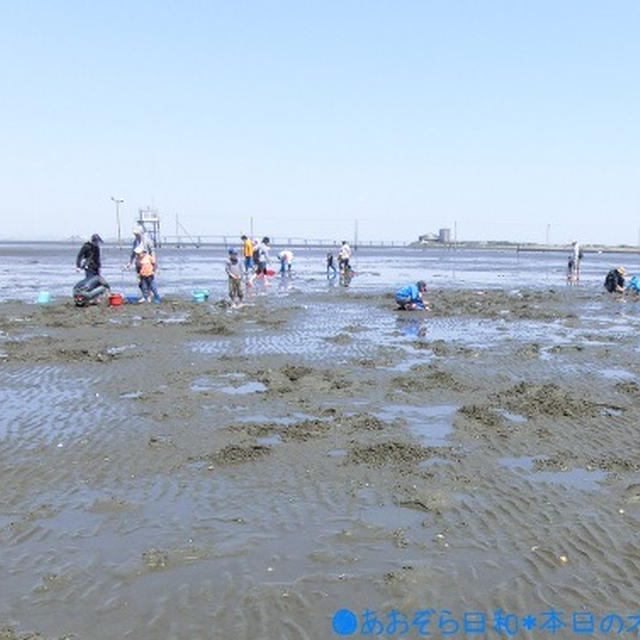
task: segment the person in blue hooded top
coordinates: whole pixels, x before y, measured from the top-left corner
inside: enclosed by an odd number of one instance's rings
[[[397,290],[395,294],[395,299],[399,309],[405,310],[420,309],[428,309],[427,301],[424,298],[427,288],[427,284],[421,280],[416,283],[409,284]]]

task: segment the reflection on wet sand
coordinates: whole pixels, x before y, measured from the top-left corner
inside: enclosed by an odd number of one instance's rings
[[[422,609],[492,612],[499,608],[520,615],[545,610],[633,613],[638,598],[636,541],[640,512],[640,460],[636,452],[638,410],[637,314],[619,315],[603,297],[594,300],[577,288],[568,293],[549,291],[433,292],[428,318],[401,320],[386,296],[329,291],[257,298],[252,305],[230,312],[225,306],[167,299],[160,307],[76,308],[55,302],[45,309],[19,303],[4,303],[0,317],[1,486],[0,515],[0,637],[12,640],[37,632],[44,638],[331,638],[333,614],[344,607],[360,618],[364,609],[410,613]]]

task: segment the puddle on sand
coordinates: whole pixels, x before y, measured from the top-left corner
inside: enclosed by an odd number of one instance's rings
[[[599,488],[598,483],[606,477],[607,473],[601,470],[590,470],[579,468],[575,468],[564,471],[536,471],[533,466],[535,457],[505,457],[498,460],[501,465],[514,471],[526,475],[527,478],[535,482],[547,482],[573,488],[584,490],[595,490]]]
[[[231,386],[220,387],[219,390],[224,393],[231,394],[246,394],[266,391],[267,387],[263,383],[256,381],[249,381],[237,387]]]
[[[124,352],[127,350],[132,349],[136,349],[138,345],[132,344],[128,344],[130,345],[126,345],[117,347],[111,347],[106,350],[106,353],[110,355],[116,355]]]
[[[127,392],[120,394],[119,398],[126,399],[142,399],[143,395],[142,391],[138,390],[137,391]]]
[[[190,390],[198,392],[203,392],[212,390],[216,388],[215,383],[211,379],[204,377],[196,378],[190,386]]]
[[[157,321],[160,324],[181,324],[187,322],[188,318],[188,314],[183,314],[181,315],[177,315],[158,318]]]
[[[297,412],[287,416],[281,416],[273,417],[263,414],[250,414],[238,417],[235,420],[240,423],[264,423],[269,422],[284,425],[294,424],[294,423],[308,419],[313,419],[317,416],[301,412]],[[237,411],[234,407],[232,410]]]
[[[497,410],[495,411],[508,420],[515,423],[520,424],[526,422],[527,418],[524,416],[504,410]]]
[[[265,391],[267,388],[263,383],[256,381],[248,381],[237,386],[217,383],[210,379],[205,377],[199,377],[191,384],[190,389],[196,392],[204,392],[213,390],[228,394],[247,394]],[[242,374],[230,374],[222,377],[230,378],[237,380],[242,378]]]
[[[452,423],[453,417],[458,407],[453,405],[436,405],[420,407],[413,407],[402,405],[389,405],[374,415],[384,420],[392,420],[396,418],[405,419],[410,432],[420,440],[421,444],[428,446],[442,446],[448,444],[447,440],[452,430]]]
[[[261,437],[256,437],[256,442],[261,445],[273,445],[280,444],[282,441],[280,434],[272,434],[272,435]]]
[[[599,369],[598,372],[601,375],[606,378],[614,380],[635,380],[636,376],[632,373],[628,371],[623,369],[613,368],[607,368],[603,369]]]
[[[424,514],[417,510],[410,509],[385,502],[372,487],[363,487],[357,491],[356,495],[359,503],[358,508],[358,514],[359,518],[363,523],[384,528],[391,527],[395,529],[401,528],[406,529],[413,527],[419,527],[424,519]]]
[[[422,357],[413,357],[415,358],[408,357],[397,364],[384,368],[390,371],[395,371],[401,373],[405,373],[411,370],[414,365],[420,365],[433,360],[433,356],[424,354]]]

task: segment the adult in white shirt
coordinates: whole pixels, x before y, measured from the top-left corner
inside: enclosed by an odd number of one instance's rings
[[[349,262],[351,255],[351,249],[347,241],[343,240],[342,245],[338,253],[338,265],[340,270],[343,271],[348,270],[350,266]]]

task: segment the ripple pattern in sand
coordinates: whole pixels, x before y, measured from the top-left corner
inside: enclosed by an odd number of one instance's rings
[[[108,408],[99,399],[99,392],[95,384],[96,380],[89,375],[81,377],[68,373],[63,367],[50,365],[36,365],[29,368],[6,368],[0,371],[0,403],[3,408],[3,415],[0,424],[0,438],[15,438],[23,442],[30,441],[44,444],[58,438],[76,436],[84,430],[105,419]],[[93,421],[86,420],[87,411],[92,411]]]
[[[491,611],[500,607],[519,613],[544,608],[632,611],[637,599],[637,533],[640,522],[640,468],[637,458],[637,364],[606,337],[612,323],[569,318],[565,327],[553,322],[483,318],[483,345],[466,340],[476,321],[451,315],[430,318],[424,339],[394,313],[358,300],[315,305],[275,328],[243,331],[242,318],[219,340],[207,342],[211,351],[183,348],[195,336],[179,326],[123,324],[112,331],[138,332],[127,340],[154,356],[52,367],[39,362],[9,363],[0,370],[1,399],[9,417],[0,440],[0,566],[3,572],[0,619],[41,631],[44,637],[137,638],[328,638],[331,615],[337,608],[413,611],[427,607]],[[351,386],[319,384],[330,367],[298,366],[298,360],[317,358],[340,364],[365,353],[373,366],[343,368]],[[253,380],[261,371],[268,391],[233,395],[199,383],[214,380]],[[429,381],[457,384],[409,385],[391,401],[386,394],[398,380]],[[299,413],[305,437],[285,437],[287,419]],[[577,472],[595,475],[587,486],[568,481]],[[635,346],[632,334],[616,330],[615,337]],[[438,436],[431,447],[419,446],[425,434]],[[83,399],[93,394],[91,413],[82,412]],[[401,375],[393,367],[412,359]],[[522,460],[513,467],[504,462],[508,457]],[[281,429],[260,429],[273,420]]]

